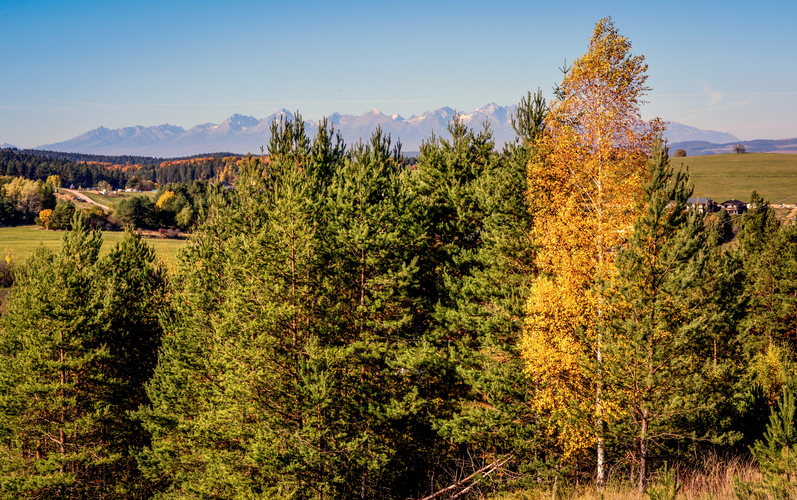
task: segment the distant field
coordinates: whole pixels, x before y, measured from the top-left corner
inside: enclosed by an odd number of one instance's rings
[[[687,165],[695,187],[694,196],[709,197],[718,203],[730,199],[738,199],[747,203],[754,189],[770,203],[797,203],[797,154],[763,153],[747,153],[699,156],[680,158],[671,158],[671,163],[676,167]]]
[[[113,209],[115,204],[126,198],[141,196],[148,196],[154,199],[156,192],[130,193],[126,193],[118,195],[103,195],[95,192],[81,191],[81,193],[96,202],[109,207]]]
[[[0,228],[0,258],[4,258],[9,250],[17,262],[21,262],[28,258],[40,245],[57,251],[61,246],[61,241],[64,231],[48,231],[41,229],[37,226],[20,226],[14,227]],[[187,240],[151,238],[145,238],[146,242],[154,248],[158,257],[166,261],[168,266],[173,267],[177,265],[177,253],[186,244]],[[103,232],[103,243],[101,254],[107,253],[115,244],[122,240],[124,232],[118,231]]]

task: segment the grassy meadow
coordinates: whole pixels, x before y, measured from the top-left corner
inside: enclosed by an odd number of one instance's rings
[[[20,263],[27,259],[40,245],[56,251],[60,248],[63,231],[48,231],[36,226],[0,227],[0,259],[10,253],[15,262]],[[177,265],[177,253],[187,242],[187,240],[178,239],[144,238],[154,248],[158,257],[164,260],[169,268]],[[106,253],[123,238],[124,232],[120,231],[105,231],[103,235],[103,243],[101,254]]]
[[[718,203],[735,198],[747,203],[754,189],[770,203],[797,203],[797,154],[765,153],[747,153],[671,158],[671,164],[677,168],[687,166],[695,188],[693,196],[709,197]]]

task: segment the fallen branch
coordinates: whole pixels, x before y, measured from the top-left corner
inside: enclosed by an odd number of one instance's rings
[[[452,492],[461,487],[478,475],[481,475],[485,477],[491,474],[507,463],[514,457],[510,454],[491,463],[459,481],[428,496],[419,500],[432,500],[439,497],[444,494]],[[451,497],[451,500],[458,498],[465,494],[478,484],[480,481],[475,481]]]

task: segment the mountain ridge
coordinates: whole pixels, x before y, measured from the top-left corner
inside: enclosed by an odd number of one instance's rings
[[[240,154],[257,153],[268,145],[272,121],[282,119],[295,120],[294,114],[283,108],[261,119],[237,113],[218,125],[208,122],[188,128],[165,124],[147,127],[137,126],[112,129],[101,126],[65,141],[38,146],[33,149],[112,155],[132,155],[166,157],[178,157],[229,150]],[[375,108],[360,115],[333,113],[326,118],[349,144],[368,140],[377,126],[390,135],[394,143],[401,141],[403,151],[418,151],[422,143],[434,135],[446,137],[448,125],[458,111],[448,107],[441,108],[405,118],[398,114],[387,115]],[[492,130],[497,149],[514,140],[516,136],[511,124],[517,105],[503,106],[491,102],[469,113],[459,112],[460,119],[466,126],[478,130],[487,122]],[[725,147],[729,144],[749,144],[727,133],[699,129],[675,122],[667,122],[668,129],[665,135],[671,148],[685,144],[688,155],[713,154],[712,146],[694,144],[704,142]],[[308,136],[314,136],[320,121],[303,120]],[[752,146],[761,149],[765,145]]]

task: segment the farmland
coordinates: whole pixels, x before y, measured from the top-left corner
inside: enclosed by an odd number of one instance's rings
[[[9,253],[16,262],[23,262],[40,246],[56,251],[60,248],[63,231],[46,231],[37,226],[0,227],[0,258]],[[187,240],[154,238],[146,238],[147,243],[155,249],[157,256],[165,261],[170,268],[177,265],[177,253],[187,242]],[[105,254],[123,238],[124,233],[120,231],[105,231],[103,235],[103,245],[100,254]]]
[[[694,188],[694,196],[709,197],[719,202],[734,198],[745,202],[749,201],[750,193],[755,190],[771,203],[797,203],[797,154],[763,153],[748,153],[746,154],[731,154],[688,157],[671,159],[671,164],[677,168],[688,166]]]

